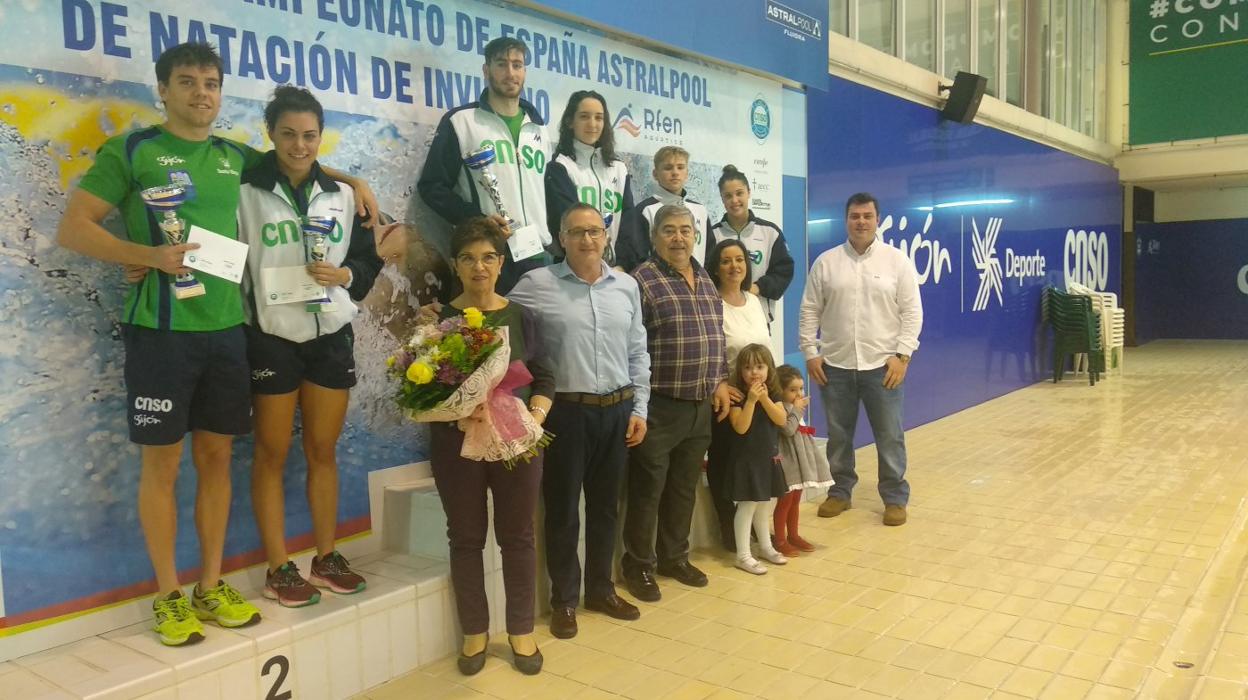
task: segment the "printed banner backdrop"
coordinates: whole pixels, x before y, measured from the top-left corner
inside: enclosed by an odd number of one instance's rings
[[[276,83],[291,82],[311,88],[327,109],[322,161],[368,179],[385,210],[416,225],[422,233],[411,246],[406,274],[387,267],[355,324],[358,378],[340,447],[342,533],[361,533],[369,529],[366,472],[426,459],[425,430],[396,419],[381,366],[418,305],[436,293],[438,260],[429,243],[445,240],[445,225],[414,197],[414,186],[437,121],[446,109],[475,100],[483,89],[480,49],[492,38],[514,34],[531,46],[527,96],[545,116],[557,120],[571,91],[590,87],[606,95],[618,144],[633,174],[636,199],[650,192],[653,151],[666,144],[680,145],[693,152],[689,193],[722,216],[715,182],[724,163],[733,162],[752,177],[758,214],[782,221],[781,85],[737,71],[643,50],[590,31],[502,5],[466,0],[438,2],[116,3],[81,0],[41,3],[0,0],[0,21],[8,31],[0,51],[0,241],[0,315],[9,338],[0,354],[0,443],[7,447],[0,469],[0,636],[15,634],[54,619],[154,591],[137,519],[138,451],[127,441],[118,318],[124,290],[119,269],[59,249],[53,238],[68,193],[90,165],[95,150],[107,137],[162,120],[154,84],[153,59],[166,47],[190,39],[216,43],[226,63],[223,104],[216,132],[264,149],[262,108]],[[233,506],[226,555],[229,569],[262,560],[249,497],[251,442],[241,439],[235,445]],[[189,573],[198,558],[192,511],[196,478],[187,457],[179,483],[178,568]],[[311,541],[301,454],[296,439],[287,470],[288,533],[306,546]]]
[[[809,201],[808,256],[812,263],[821,253],[845,241],[844,203],[853,192],[870,191],[881,201],[880,237],[909,254],[918,272],[924,313],[920,345],[905,382],[905,426],[916,426],[1005,394],[1044,378],[1052,352],[1040,320],[1041,289],[1047,284],[1062,287],[1072,279],[1100,290],[1118,291],[1120,281],[1121,197],[1115,170],[988,127],[941,121],[933,109],[833,77],[828,92],[809,91],[807,103],[809,130]],[[856,444],[872,442],[865,418],[859,420]],[[820,402],[816,400],[812,425],[827,430]]]
[[[1148,224],[1137,224],[1136,293],[1136,339],[1141,343],[1156,339],[1248,339],[1248,219],[1234,219]]]
[[[1238,0],[1132,0],[1130,14],[1129,139],[1133,145],[1248,133],[1242,116],[1248,111],[1248,82],[1242,78],[1248,67],[1248,4]]]

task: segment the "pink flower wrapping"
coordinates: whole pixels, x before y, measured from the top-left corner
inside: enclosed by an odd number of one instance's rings
[[[445,399],[433,408],[425,410],[405,410],[405,416],[416,422],[455,422],[466,435],[460,455],[473,461],[503,461],[510,466],[535,454],[538,447],[548,444],[550,437],[528,412],[523,401],[513,395],[512,391],[531,382],[533,377],[520,361],[510,362],[510,345],[506,328],[499,328],[502,344]]]

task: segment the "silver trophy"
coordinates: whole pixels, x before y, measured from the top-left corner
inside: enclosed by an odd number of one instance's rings
[[[186,187],[179,185],[166,185],[144,189],[140,193],[140,197],[151,212],[158,217],[157,223],[163,233],[166,243],[170,245],[180,245],[185,241],[183,221],[177,217],[177,208],[187,200]],[[204,285],[189,273],[176,275],[171,287],[175,298],[182,300],[200,296],[206,293]]]
[[[614,216],[614,213],[607,213],[604,218],[604,226],[606,233],[607,240],[603,252],[603,261],[609,266],[615,266],[615,261],[614,243],[611,239],[610,232]]]
[[[301,218],[301,225],[307,259],[310,263],[323,262],[327,259],[329,246],[328,238],[336,226],[336,220],[330,217],[314,216],[306,216]],[[305,310],[310,313],[330,312],[336,310],[336,304],[329,299],[326,289],[322,288],[322,298],[306,302]]]
[[[499,190],[497,177],[492,173],[489,167],[496,159],[496,153],[493,146],[487,144],[481,148],[466,155],[463,160],[466,166],[477,173],[477,181],[490,197],[498,214],[506,219],[510,230],[514,232],[518,227],[517,223],[510,217],[502,200],[502,196]]]

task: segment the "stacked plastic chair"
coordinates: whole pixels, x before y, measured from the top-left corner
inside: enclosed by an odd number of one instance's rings
[[[1125,311],[1117,305],[1117,295],[1110,292],[1099,292],[1075,282],[1070,282],[1067,286],[1069,293],[1087,296],[1092,300],[1093,311],[1098,314],[1101,320],[1101,329],[1102,345],[1105,355],[1104,362],[1106,369],[1117,368],[1121,374],[1123,365],[1125,326]],[[1076,373],[1080,363],[1076,363]]]
[[[1054,335],[1053,356],[1053,373],[1055,383],[1064,376],[1066,355],[1086,354],[1089,360],[1089,384],[1093,386],[1105,370],[1103,347],[1101,343],[1100,317],[1093,311],[1091,297],[1068,294],[1052,287],[1047,287],[1042,298],[1042,319],[1053,328]]]

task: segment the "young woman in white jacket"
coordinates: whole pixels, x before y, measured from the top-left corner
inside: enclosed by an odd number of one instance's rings
[[[566,210],[579,202],[598,208],[607,224],[608,239],[603,258],[610,265],[615,266],[615,246],[623,213],[634,206],[630,177],[625,164],[615,153],[613,131],[605,98],[595,91],[583,90],[572,93],[559,123],[559,136],[555,158],[546,170],[547,221],[553,240],[557,241],[561,217]]]
[[[291,608],[318,602],[320,587],[339,593],[354,593],[366,587],[363,577],[352,571],[335,546],[338,506],[338,473],[335,453],[348,405],[350,389],[356,382],[351,323],[383,264],[376,251],[373,232],[362,227],[352,188],[327,178],[317,161],[324,120],[321,104],[305,89],[282,85],[265,109],[266,126],[274,147],[257,166],[243,174],[238,215],[240,240],[249,244],[247,271],[243,284],[249,362],[251,366],[255,444],[252,492],[255,514],[269,563],[263,595]],[[306,580],[287,557],[283,477],[297,406],[302,414],[302,443],[307,465],[307,491],[316,551]],[[301,300],[282,303],[285,288],[275,271],[301,268],[324,290],[328,305]],[[322,261],[308,262],[302,223],[308,216],[325,217],[334,221]]]

